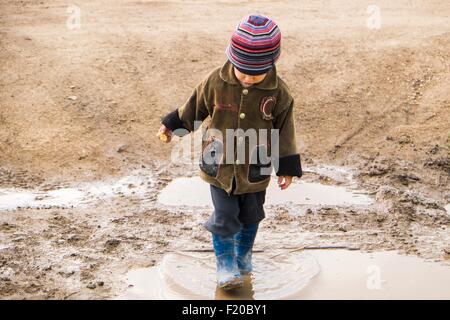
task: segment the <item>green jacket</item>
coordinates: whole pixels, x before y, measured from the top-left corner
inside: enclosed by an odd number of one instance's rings
[[[231,194],[234,177],[236,185],[233,194],[239,194],[262,191],[266,189],[270,181],[269,173],[273,168],[278,176],[302,176],[300,156],[297,150],[294,117],[293,118],[294,101],[287,86],[277,75],[275,65],[269,72],[263,81],[245,89],[236,78],[232,64],[228,60],[223,66],[215,69],[198,85],[186,103],[163,118],[162,123],[176,135],[182,136],[197,129],[199,124],[208,118],[207,125],[203,132],[202,153],[199,164],[201,179],[222,189]]]

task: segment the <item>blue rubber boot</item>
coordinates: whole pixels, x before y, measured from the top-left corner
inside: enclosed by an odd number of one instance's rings
[[[213,245],[216,257],[217,273],[217,282],[219,287],[225,290],[230,290],[239,288],[243,286],[243,281],[240,274],[237,264],[236,256],[235,251],[235,242],[234,235],[228,236],[223,236],[215,234],[212,234],[213,241]]]
[[[235,250],[237,258],[237,262],[239,270],[242,275],[251,273],[252,269],[252,250],[255,238],[257,233],[258,227],[258,223],[253,224],[243,224],[240,231],[235,235],[236,245]]]

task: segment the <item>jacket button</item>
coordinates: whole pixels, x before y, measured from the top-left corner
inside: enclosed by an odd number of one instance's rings
[[[245,96],[246,95],[248,94],[248,89],[243,89],[242,92]]]
[[[239,117],[242,119],[244,119],[246,115],[244,114],[246,113],[240,113]]]
[[[236,165],[239,165],[240,163],[239,159],[238,161],[237,159],[235,162]]]

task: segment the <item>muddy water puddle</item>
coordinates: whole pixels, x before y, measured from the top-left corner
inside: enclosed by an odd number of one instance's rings
[[[92,204],[100,201],[109,200],[115,197],[123,197],[141,199],[143,204],[147,200],[156,196],[157,192],[156,181],[151,172],[139,170],[119,179],[108,179],[86,183],[80,183],[67,186],[56,186],[33,190],[14,188],[0,188],[0,211],[16,210],[22,208],[50,208],[54,207],[69,208]],[[350,206],[360,205],[365,206],[372,203],[372,199],[363,191],[354,190],[340,186],[333,186],[310,182],[294,182],[287,190],[281,191],[276,184],[276,178],[272,178],[266,197],[266,205],[298,204],[303,205],[327,205]],[[209,185],[198,177],[199,176],[175,178],[158,195],[158,203],[165,206],[212,206],[210,195]],[[330,177],[340,183],[344,182],[348,185],[352,184],[351,172],[344,168],[326,166],[322,166],[310,171],[323,176]]]
[[[166,255],[160,264],[151,268],[133,269],[127,275],[128,291],[117,299],[450,299],[450,267],[434,262],[428,262],[416,257],[400,255],[392,251],[368,253],[344,250],[307,250],[302,252],[288,253],[276,256],[265,253],[255,253],[255,270],[252,276],[244,276],[244,287],[232,293],[226,293],[216,288],[214,260],[212,253],[189,255],[175,253]]]
[[[327,205],[348,206],[369,205],[374,201],[362,191],[355,190],[351,190],[341,186],[333,186],[310,182],[294,182],[287,190],[280,190],[277,185],[276,178],[272,178],[266,194],[266,205],[279,205],[288,203],[304,205]],[[212,206],[210,195],[209,185],[203,181],[198,177],[185,177],[175,179],[166,186],[160,193],[158,197],[158,203],[169,206],[177,206],[181,205],[190,206]]]

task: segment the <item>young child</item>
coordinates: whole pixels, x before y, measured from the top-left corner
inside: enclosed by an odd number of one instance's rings
[[[283,190],[289,186],[294,176],[301,177],[302,173],[300,158],[296,145],[295,127],[293,114],[294,102],[287,86],[277,75],[275,64],[280,55],[280,46],[281,34],[275,22],[269,18],[261,15],[249,15],[242,20],[237,27],[226,50],[227,60],[224,65],[212,71],[196,88],[184,105],[165,116],[158,134],[163,141],[170,142],[173,134],[181,136],[197,129],[196,122],[211,118],[202,143],[202,155],[200,163],[200,177],[209,183],[214,210],[210,218],[203,226],[212,233],[212,240],[216,258],[218,286],[226,290],[238,288],[243,284],[241,275],[252,272],[252,250],[259,223],[265,216],[264,208],[265,194],[270,181],[270,172],[274,167],[278,178],[278,185]],[[257,133],[257,143],[250,143],[251,130]],[[277,140],[270,134],[262,135],[264,130],[278,133]],[[247,150],[249,154],[239,154],[242,149]],[[235,132],[230,138],[229,131]]]

